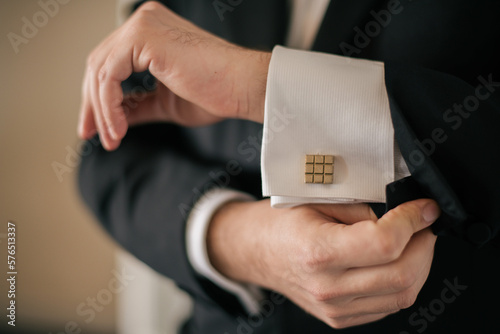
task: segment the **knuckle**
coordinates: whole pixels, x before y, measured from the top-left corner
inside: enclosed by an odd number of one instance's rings
[[[397,207],[390,211],[392,215],[392,218],[397,219],[401,219],[409,221],[411,221],[420,216],[419,213],[420,211],[418,205],[412,202],[407,202],[402,205],[397,206]]]
[[[398,290],[404,290],[408,289],[412,287],[416,280],[416,278],[412,271],[405,270],[403,271],[396,271],[393,276],[392,281],[392,285]]]
[[[156,1],[147,1],[136,10],[141,13],[151,11],[156,11],[163,7]]]
[[[412,306],[416,301],[417,297],[417,293],[414,292],[412,288],[402,292],[398,295],[396,303],[397,310],[406,309]]]
[[[394,234],[389,233],[385,233],[381,230],[377,230],[374,234],[372,239],[374,244],[374,248],[376,253],[384,262],[390,262],[398,258],[401,252],[399,248],[399,244]]]
[[[329,294],[324,289],[324,288],[316,284],[310,284],[306,289],[314,299],[316,301],[320,302],[327,301],[329,298]]]
[[[338,294],[337,293],[336,291],[332,290],[329,289],[322,284],[315,282],[311,284],[310,284],[306,287],[306,291],[308,291],[310,295],[314,298],[315,301],[320,302],[326,302],[336,298]]]
[[[162,5],[157,4],[157,3],[152,1],[148,1],[138,8],[134,14],[131,18],[123,27],[123,33],[130,38],[130,37],[134,36],[141,37],[141,35],[147,27],[152,25],[155,21],[153,15],[156,10],[155,8]]]
[[[328,325],[333,328],[336,329],[344,329],[348,327],[349,327],[349,318],[330,318],[329,322],[328,320]]]
[[[105,82],[107,80],[108,76],[108,72],[105,67],[101,67],[98,72],[98,81],[101,83]]]
[[[300,261],[303,269],[308,272],[313,273],[321,270],[328,261],[328,256],[323,250],[321,246],[314,242],[308,242],[304,245],[302,255]]]
[[[129,21],[129,23],[125,26],[124,27],[120,34],[122,39],[131,41],[136,42],[143,39],[144,34],[143,33],[144,22],[147,22],[147,18],[143,19],[144,15],[140,15],[137,19]]]
[[[319,236],[315,233],[305,236],[301,243],[298,259],[302,269],[309,273],[316,273],[324,270],[336,261],[335,249],[324,236]]]
[[[330,300],[330,295],[325,291],[317,290],[319,291],[311,291],[311,293],[316,301],[319,302],[325,302],[329,300]]]
[[[337,322],[340,318],[344,318],[348,316],[348,315],[343,307],[339,306],[331,306],[325,311],[325,315],[328,319],[337,320]]]

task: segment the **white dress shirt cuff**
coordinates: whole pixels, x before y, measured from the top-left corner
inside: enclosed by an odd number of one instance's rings
[[[262,155],[261,163],[262,169],[263,195],[270,196],[275,207],[290,206],[307,203],[360,202],[385,202],[385,186],[394,180],[394,135],[384,77],[384,64],[380,62],[351,58],[316,52],[295,50],[277,46],[273,51],[269,68],[266,95]],[[305,158],[307,154],[334,155],[333,184],[315,184],[305,183]]]
[[[258,313],[260,309],[259,302],[263,299],[263,295],[260,289],[256,286],[237,283],[225,277],[216,270],[211,264],[208,255],[206,244],[206,238],[208,227],[212,217],[216,210],[226,203],[233,201],[253,201],[255,198],[245,193],[226,189],[215,189],[208,192],[201,197],[190,212],[187,222],[186,231],[186,243],[188,259],[196,272],[210,280],[223,289],[235,295],[249,314],[254,314]]]

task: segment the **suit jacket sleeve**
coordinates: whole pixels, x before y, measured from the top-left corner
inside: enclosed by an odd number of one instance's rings
[[[252,188],[239,181],[238,175],[226,178],[219,174],[226,168],[225,163],[202,158],[193,153],[193,149],[178,127],[163,124],[141,126],[130,129],[119,148],[112,152],[105,151],[95,137],[91,142],[92,152],[82,157],[79,173],[79,184],[82,197],[104,227],[121,246],[158,272],[174,280],[178,286],[185,290],[202,303],[218,303],[229,312],[244,312],[235,297],[219,288],[206,279],[196,274],[187,259],[185,243],[185,221],[192,207],[199,197],[214,187],[227,186],[234,188]]]

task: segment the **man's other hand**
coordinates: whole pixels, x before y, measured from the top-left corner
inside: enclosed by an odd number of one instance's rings
[[[89,55],[82,88],[82,99],[78,132],[82,139],[87,139],[98,132],[104,147],[109,150],[117,148],[130,125],[142,122],[163,121],[188,126],[198,126],[211,124],[225,118],[240,118],[262,122],[267,74],[270,58],[270,53],[249,50],[232,44],[203,30],[156,2],[146,2],[132,15],[128,21],[109,36]],[[141,72],[148,69],[158,81],[157,89],[130,108],[122,92],[121,82],[134,72]]]
[[[208,231],[207,242],[210,260],[216,269],[226,276],[236,281],[255,284],[281,293],[308,312],[332,327],[341,328],[373,322],[412,305],[429,274],[436,239],[429,227],[438,217],[439,209],[433,200],[422,199],[402,204],[378,219],[367,204],[336,205],[304,205],[289,209],[272,209],[268,200],[250,203],[233,202],[222,207],[214,216]]]

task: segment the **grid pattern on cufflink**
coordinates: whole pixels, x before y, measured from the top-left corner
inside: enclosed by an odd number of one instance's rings
[[[332,155],[306,155],[305,162],[305,183],[326,184],[333,184],[334,158]]]

